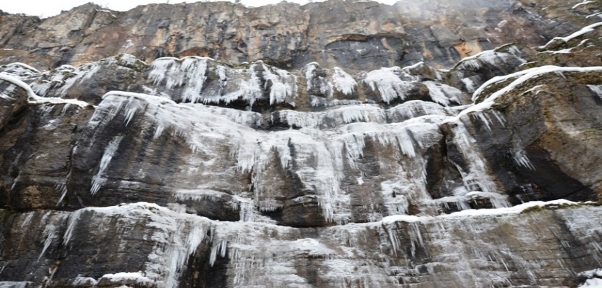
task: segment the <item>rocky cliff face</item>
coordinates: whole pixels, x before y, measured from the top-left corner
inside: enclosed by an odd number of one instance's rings
[[[371,70],[398,65],[410,65],[422,61],[437,68],[449,67],[460,59],[507,43],[518,42],[532,46],[541,45],[557,35],[566,35],[596,21],[600,2],[592,1],[579,5],[568,1],[464,0],[449,3],[437,0],[423,1],[401,1],[392,6],[372,2],[354,1],[332,1],[303,5],[285,3],[255,8],[250,8],[225,2],[208,2],[189,4],[156,4],[138,7],[126,12],[111,11],[89,4],[75,8],[58,16],[42,20],[35,17],[1,14],[0,55],[2,63],[25,62],[39,69],[55,68],[63,64],[78,66],[122,53],[132,54],[149,63],[160,57],[204,56],[236,63],[251,62],[259,60],[283,69],[300,69],[313,60],[327,67],[340,66],[352,71]]]
[[[1,39],[3,58],[0,68],[0,196],[1,212],[0,287],[441,287],[574,286],[598,283],[602,277],[601,219],[602,162],[602,23],[595,23],[600,2],[571,3],[464,0],[452,5],[436,1],[388,6],[369,2],[332,1],[301,6],[287,3],[251,9],[229,3],[208,3],[142,6],[127,12],[113,12],[88,4],[46,20],[2,13]]]

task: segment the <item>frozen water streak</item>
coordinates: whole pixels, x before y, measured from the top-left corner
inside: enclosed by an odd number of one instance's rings
[[[119,146],[119,145],[123,138],[123,136],[115,136],[111,141],[106,147],[102,157],[100,163],[99,169],[96,175],[93,176],[92,180],[90,193],[93,195],[97,193],[100,189],[106,182],[106,178],[103,177],[103,174],[108,167]]]

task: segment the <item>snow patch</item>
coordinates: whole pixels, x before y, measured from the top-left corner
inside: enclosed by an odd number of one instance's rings
[[[387,116],[391,121],[396,122],[402,122],[412,118],[418,117],[426,115],[447,116],[451,116],[455,114],[449,109],[438,104],[431,102],[427,102],[419,100],[411,100],[398,105],[387,110],[386,109]]]
[[[23,63],[19,62],[15,62],[8,64],[0,67],[1,73],[3,73],[11,75],[18,78],[23,79],[36,76],[40,74],[40,71],[33,67]]]
[[[579,203],[561,199],[559,200],[554,200],[545,202],[543,201],[533,201],[510,207],[506,207],[491,209],[476,209],[464,210],[448,214],[444,214],[436,216],[426,216],[404,215],[397,215],[385,217],[381,222],[384,225],[388,226],[395,225],[395,222],[409,222],[407,223],[421,222],[426,223],[442,219],[453,219],[471,217],[494,216],[512,214],[519,214],[528,209],[536,207],[540,207],[566,205],[576,205]]]
[[[473,93],[472,100],[475,101],[483,92],[488,87],[493,84],[508,80],[509,79],[516,78],[515,80],[503,88],[491,94],[480,103],[474,105],[469,108],[462,111],[456,118],[459,118],[472,112],[488,109],[494,104],[496,99],[514,89],[518,86],[525,82],[533,79],[545,74],[550,73],[577,72],[595,72],[602,71],[602,67],[562,67],[549,65],[529,69],[513,73],[508,75],[495,77],[489,80]]]
[[[580,288],[602,288],[602,269],[595,269],[593,270],[585,271],[578,274],[579,277],[584,277],[588,278],[584,283],[577,287]]]
[[[579,7],[580,6],[592,3],[595,1],[590,1],[584,0],[584,1],[577,4],[576,4],[569,9],[573,10]]]
[[[462,78],[461,80],[465,85],[466,89],[469,93],[473,93],[475,90],[475,84],[471,78],[469,77],[467,78]]]
[[[428,87],[430,96],[433,101],[440,104],[444,106],[450,106],[451,102],[460,103],[459,97],[461,96],[462,92],[450,86],[443,84],[438,83],[431,81],[426,81],[422,83]]]
[[[147,285],[151,285],[155,284],[155,282],[142,274],[142,272],[119,272],[121,273],[110,274],[106,274],[102,276],[99,282],[103,280],[107,280],[115,284],[130,284]]]
[[[597,27],[602,26],[602,22],[598,22],[587,26],[576,32],[572,34],[565,37],[556,37],[551,40],[545,45],[540,48],[544,49],[554,41],[558,41],[558,40],[562,41],[566,43],[573,39],[588,33],[594,31]],[[586,1],[576,5],[577,7],[582,4],[587,4]]]
[[[71,104],[83,107],[92,106],[86,102],[81,101],[73,99],[66,99],[50,97],[42,97],[38,96],[34,93],[32,88],[27,84],[16,78],[10,75],[0,73],[0,79],[11,83],[23,89],[27,92],[28,96],[28,102],[31,104]],[[10,97],[6,95],[0,95],[3,98]]]
[[[355,90],[358,85],[354,78],[338,67],[334,67],[334,72],[332,77],[334,86],[336,90],[346,95],[351,95]]]

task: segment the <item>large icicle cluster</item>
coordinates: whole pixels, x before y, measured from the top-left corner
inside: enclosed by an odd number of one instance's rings
[[[353,222],[354,193],[368,193],[367,203],[362,204],[371,222],[392,215],[407,214],[410,204],[426,215],[437,213],[441,207],[453,203],[460,209],[467,209],[475,198],[485,198],[496,208],[509,206],[508,200],[489,172],[490,165],[475,145],[475,140],[465,126],[472,120],[466,116],[481,120],[490,130],[492,125],[505,125],[504,115],[489,109],[498,97],[526,80],[544,73],[571,71],[597,71],[597,68],[565,68],[541,67],[490,80],[473,94],[475,98],[488,86],[512,78],[518,78],[507,87],[496,92],[481,103],[462,110],[447,106],[460,102],[461,92],[436,81],[424,81],[433,102],[413,100],[388,108],[373,104],[335,106],[321,112],[282,110],[272,112],[269,119],[255,112],[207,106],[196,102],[214,103],[245,99],[251,104],[261,98],[273,104],[287,103],[294,107],[297,93],[296,76],[256,61],[246,69],[233,69],[208,58],[190,57],[184,59],[162,58],[152,63],[148,74],[156,95],[117,91],[106,93],[91,120],[88,129],[94,131],[92,139],[104,129],[121,125],[125,129],[131,126],[151,131],[153,141],[163,136],[181,140],[190,151],[185,163],[190,166],[181,178],[200,177],[205,180],[198,184],[188,181],[172,185],[173,200],[180,204],[221,199],[230,202],[242,220],[270,222],[262,213],[279,211],[295,205],[318,205],[326,222],[343,223]],[[449,125],[451,134],[446,137],[457,149],[462,159],[459,163],[452,161],[461,176],[462,183],[450,188],[453,193],[434,200],[427,187],[426,153],[442,141],[441,125]],[[396,98],[403,99],[411,82],[420,78],[409,73],[410,69],[385,68],[360,76],[370,89],[378,90],[385,104]],[[348,96],[357,89],[357,82],[338,67],[331,76],[317,76],[318,64],[312,63],[305,68],[307,89],[322,92],[332,101],[334,89]],[[115,135],[106,147],[90,185],[90,192],[93,196],[101,191],[111,177],[107,172],[118,149],[127,154],[128,147],[120,145],[123,135]],[[366,153],[379,158],[380,175],[367,175],[364,169]],[[513,152],[516,167],[535,168],[519,144]],[[100,63],[76,69],[87,72],[68,79],[63,89],[94,74]],[[225,179],[235,179],[245,174],[250,175],[248,186],[237,186],[236,182],[220,184]],[[257,128],[281,124],[296,130],[266,131]],[[237,82],[242,91],[226,93],[228,83]],[[123,65],[134,65],[136,60],[123,56],[119,58]],[[176,98],[158,90],[176,90],[181,92]],[[210,73],[218,76],[218,86],[210,83]],[[376,185],[377,191],[365,192],[367,185]],[[18,80],[3,76],[7,80],[27,86]],[[292,185],[297,186],[295,191],[283,189]],[[592,91],[598,86],[589,86]],[[173,100],[192,103],[178,103]]]
[[[271,105],[283,103],[295,106],[295,98],[297,94],[297,78],[289,72],[265,65],[262,61],[253,62],[247,69],[237,69],[225,66],[210,58],[194,57],[188,57],[183,59],[171,58],[159,58],[152,63],[149,78],[156,90],[172,96],[175,101],[198,103],[227,104],[236,100],[244,100],[251,106],[258,100],[266,98]]]
[[[390,68],[383,68],[379,70],[375,70],[367,73],[365,76],[364,82],[369,85],[372,90],[376,91],[378,90],[383,101],[389,103],[396,98],[405,99],[407,93],[411,88],[409,81],[402,79],[406,77],[410,80],[414,80],[399,67],[392,67]]]
[[[228,114],[217,114],[228,109],[210,107],[200,104],[178,104],[168,99],[149,95],[120,92],[107,93],[92,119],[92,123],[105,123],[100,126],[114,127],[108,124],[118,120],[124,126],[135,125],[133,119],[140,123],[150,122],[154,140],[165,134],[187,143],[191,153],[188,160],[193,169],[189,171],[190,177],[201,172],[196,167],[213,167],[211,171],[234,177],[227,167],[229,155],[220,154],[218,147],[227,147],[234,155],[239,172],[252,174],[250,186],[233,193],[235,204],[245,219],[254,219],[248,212],[241,212],[248,203],[253,203],[257,215],[265,211],[276,211],[295,202],[315,201],[321,208],[325,219],[339,223],[352,221],[350,214],[352,204],[349,192],[341,188],[349,175],[356,175],[353,181],[361,189],[363,182],[368,181],[361,168],[368,140],[381,155],[380,164],[387,172],[372,180],[382,187],[378,197],[383,199],[380,205],[387,207],[377,219],[383,216],[405,213],[410,200],[421,206],[435,204],[427,191],[424,153],[443,139],[438,125],[450,120],[455,111],[434,103],[419,101],[410,101],[387,110],[374,105],[345,106],[323,112],[300,112],[289,110],[274,112],[271,116],[298,130],[264,132],[253,128],[264,124],[256,112],[230,110]],[[454,141],[470,166],[461,171],[465,183],[463,189],[458,189],[455,195],[465,197],[468,192],[482,191],[481,196],[492,199],[496,207],[504,207],[506,202],[488,176],[483,158],[474,147],[472,139],[459,119]],[[198,186],[176,186],[175,197],[182,200],[202,200],[206,197],[220,197],[221,192],[209,182]],[[101,178],[120,138],[116,137],[107,147],[97,174],[92,181],[92,194],[97,193],[102,184]],[[300,197],[291,200],[281,189],[291,184],[281,179],[284,175],[274,175],[279,168],[298,179],[299,190],[304,191]],[[280,166],[275,171],[273,165]]]

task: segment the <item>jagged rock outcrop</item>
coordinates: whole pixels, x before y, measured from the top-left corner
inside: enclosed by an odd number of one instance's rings
[[[57,67],[43,71],[19,62],[0,66],[0,238],[0,287],[282,287],[443,287],[572,286],[598,282],[601,252],[600,223],[602,114],[601,23],[589,24],[589,3],[572,4],[568,12],[554,6],[535,16],[542,3],[520,6],[515,2],[465,1],[469,7],[461,12],[437,1],[389,6],[364,1],[342,6],[336,1],[304,5],[285,4],[249,9],[229,3],[210,3],[142,6],[127,12],[100,11],[89,4],[44,21],[6,14],[0,16],[18,24],[4,47],[53,47],[40,55],[10,49],[4,63],[20,60]],[[520,25],[525,33],[542,29],[538,22],[498,23],[509,16],[552,23],[547,13],[557,10],[555,31],[568,31],[546,43],[538,39],[476,53],[445,69],[437,69],[462,55],[443,54],[402,68],[390,57],[395,49],[433,49],[412,37],[408,27],[427,27],[441,41],[455,23],[444,15],[466,15],[481,10],[474,22],[497,23],[496,36],[508,25]],[[188,51],[195,56],[179,58],[147,54],[136,45],[117,51],[113,41],[93,53],[82,43],[112,29],[118,39],[148,33],[138,40],[157,50],[165,33],[186,27],[194,16],[210,21],[188,34],[207,32],[206,46],[214,36],[224,40],[210,50]],[[293,31],[303,31],[297,46],[277,37],[268,45],[253,42],[258,32]],[[351,46],[360,49],[389,45],[387,54],[369,53],[342,57]],[[168,55],[185,55],[182,49],[197,39],[192,36],[172,47]],[[247,43],[246,52],[231,52],[226,44],[236,38]],[[335,44],[321,58],[315,58],[314,51],[326,43]],[[425,25],[434,14],[447,26]],[[329,16],[343,13],[357,17],[335,21]],[[59,56],[59,46],[78,53]],[[79,31],[57,42],[64,30]],[[167,11],[174,16],[153,26]],[[348,23],[381,23],[358,28]],[[238,15],[236,26],[229,21],[227,15]],[[32,32],[18,32],[32,25],[39,28]],[[217,27],[229,33],[208,34]],[[218,51],[216,59],[200,56]],[[133,30],[114,30],[117,24]]]
[[[436,0],[422,1],[401,1],[391,6],[373,2],[332,0],[304,5],[287,3],[251,8],[226,2],[202,2],[187,4],[155,4],[138,7],[126,12],[109,11],[92,4],[87,4],[47,19],[2,14],[0,21],[7,24],[0,27],[0,63],[25,62],[39,69],[50,69],[65,64],[78,66],[122,53],[129,53],[148,62],[163,56],[202,56],[238,63],[262,60],[281,69],[299,69],[308,63],[315,61],[328,68],[339,66],[352,71],[371,70],[398,65],[410,65],[422,61],[438,68],[451,66],[461,58],[508,43],[517,42],[532,46],[542,45],[555,36],[568,34],[596,21],[595,13],[599,12],[600,1],[590,1],[574,8],[574,3],[554,0],[538,1],[520,1],[464,0],[451,3]]]

